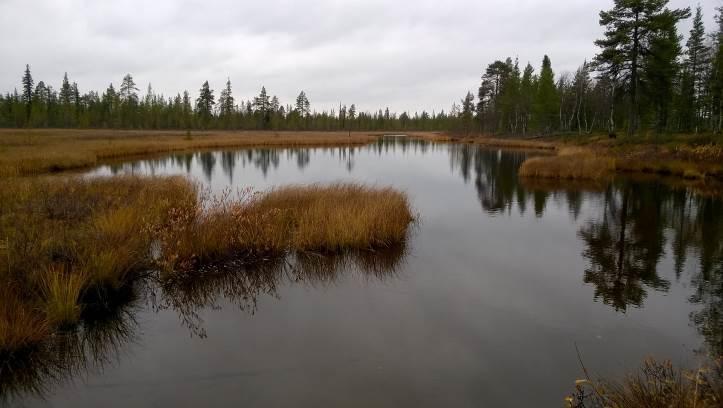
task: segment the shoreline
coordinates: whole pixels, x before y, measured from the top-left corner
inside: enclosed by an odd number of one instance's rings
[[[174,152],[236,148],[281,147],[339,147],[368,145],[389,132],[329,131],[194,131],[189,134],[184,131],[152,130],[56,129],[0,129],[0,177],[30,176],[86,169],[108,162],[130,158],[142,158]],[[564,136],[553,136],[535,139],[486,137],[454,137],[444,132],[402,132],[408,136],[432,142],[445,143],[473,144],[492,148],[525,149],[555,153],[535,160],[536,171],[527,171],[529,177],[568,180],[579,179],[598,180],[619,174],[632,175],[655,175],[708,184],[723,183],[723,148],[715,144],[694,145],[682,139],[662,144],[636,139],[609,139],[599,136],[586,136],[568,139]],[[570,168],[572,160],[584,163],[592,160],[608,162],[602,172],[599,168],[589,174],[576,168],[575,174],[557,169],[563,163]]]

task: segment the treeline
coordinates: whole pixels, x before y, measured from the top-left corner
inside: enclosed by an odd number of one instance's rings
[[[438,113],[421,112],[396,114],[386,109],[373,112],[358,111],[355,105],[340,105],[338,110],[317,112],[313,110],[305,92],[301,91],[293,105],[283,105],[276,96],[269,95],[263,86],[258,96],[237,102],[233,95],[231,81],[227,79],[226,86],[216,95],[206,80],[201,87],[197,98],[194,102],[187,91],[170,98],[154,93],[150,84],[144,96],[139,96],[139,90],[131,74],[126,74],[117,90],[112,83],[103,93],[92,91],[81,94],[77,83],[70,81],[66,72],[58,91],[42,80],[36,84],[27,65],[22,80],[22,90],[0,96],[0,127],[35,128],[111,128],[134,129],[203,129],[290,130],[441,130],[449,128],[456,119],[443,111]]]
[[[595,41],[600,51],[590,61],[586,61],[573,73],[555,75],[550,58],[545,55],[538,73],[531,64],[521,67],[519,61],[509,58],[491,63],[484,72],[476,96],[470,92],[448,112],[392,113],[388,108],[374,112],[360,112],[353,103],[328,111],[315,112],[303,90],[292,104],[283,104],[263,88],[257,96],[236,102],[229,79],[217,96],[205,81],[195,102],[187,91],[170,98],[154,93],[150,85],[142,98],[131,74],[125,75],[118,90],[112,84],[102,93],[91,91],[81,94],[76,83],[70,82],[66,74],[58,91],[41,80],[35,84],[28,65],[22,78],[22,90],[0,96],[0,127],[50,127],[178,129],[319,130],[446,130],[466,135],[483,134],[513,135],[608,132],[611,136],[622,130],[627,134],[689,132],[720,132],[723,125],[723,8],[719,8],[714,31],[706,33],[701,7],[696,9],[691,30],[685,43],[677,28],[679,22],[691,17],[691,9],[669,9],[667,0],[614,0],[613,9],[600,12],[600,24],[605,28],[604,37]]]
[[[715,31],[706,34],[701,7],[696,9],[691,30],[685,44],[677,29],[677,23],[692,16],[690,9],[668,9],[668,0],[615,0],[612,9],[600,12],[600,23],[605,29],[604,36],[595,42],[600,51],[590,62],[586,61],[573,73],[565,73],[556,77],[549,57],[545,55],[538,74],[532,65],[520,66],[519,61],[510,58],[493,62],[485,69],[476,97],[470,91],[459,105],[454,104],[451,114],[458,118],[454,130],[464,134],[484,133],[522,135],[531,134],[607,132],[612,135],[624,130],[627,134],[677,132],[720,132],[723,121],[723,8],[718,8]]]

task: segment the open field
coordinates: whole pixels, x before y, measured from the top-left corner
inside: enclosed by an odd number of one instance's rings
[[[28,175],[90,167],[103,161],[122,157],[155,154],[176,151],[206,149],[267,146],[337,146],[366,144],[375,140],[384,132],[290,132],[256,131],[194,131],[189,134],[183,131],[78,130],[72,129],[0,129],[0,176]],[[441,135],[429,132],[409,134],[431,140],[445,139]]]
[[[177,274],[191,274],[204,264],[231,258],[252,261],[261,257],[281,257],[290,251],[313,251],[326,253],[391,247],[405,242],[413,215],[405,194],[386,188],[371,188],[353,184],[336,184],[328,186],[295,186],[276,189],[265,193],[242,192],[237,197],[230,194],[214,197],[199,192],[197,186],[182,177],[153,178],[123,177],[88,179],[73,177],[34,177],[30,178],[8,178],[0,194],[0,230],[7,234],[9,250],[0,263],[0,351],[16,349],[40,341],[60,328],[72,326],[80,319],[88,299],[102,299],[121,289],[142,274],[157,270],[160,279]]]

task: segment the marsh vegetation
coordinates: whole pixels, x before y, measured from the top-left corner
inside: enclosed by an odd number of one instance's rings
[[[204,194],[193,182],[181,177],[117,177],[108,178],[55,177],[6,180],[5,188],[0,192],[0,227],[7,235],[8,248],[7,261],[0,266],[0,349],[3,353],[35,344],[61,329],[75,325],[89,302],[104,300],[142,275],[156,271],[163,279],[175,274],[192,274],[204,265],[229,259],[252,262],[275,257],[283,259],[289,252],[308,251],[324,254],[337,254],[347,250],[373,250],[404,244],[413,215],[406,195],[389,188],[370,188],[355,184],[342,184],[282,187],[260,193],[244,190],[236,198],[229,190],[219,195]]]

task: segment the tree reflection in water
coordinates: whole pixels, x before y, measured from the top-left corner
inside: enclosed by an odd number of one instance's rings
[[[583,271],[583,281],[594,286],[594,298],[622,313],[630,307],[642,307],[650,290],[668,292],[672,281],[659,275],[659,264],[668,252],[672,255],[676,280],[687,279],[694,290],[688,301],[700,305],[700,310],[691,314],[691,321],[704,338],[709,352],[715,355],[723,355],[723,201],[718,197],[701,194],[686,186],[673,187],[658,180],[641,182],[621,181],[607,185],[594,182],[519,179],[516,171],[529,154],[521,151],[503,151],[471,145],[449,145],[451,168],[466,182],[473,180],[482,211],[492,214],[510,213],[515,207],[522,215],[531,204],[537,217],[542,217],[551,199],[565,202],[570,214],[576,221],[583,212],[583,204],[589,203],[587,213],[593,215],[579,227],[578,236],[584,245],[583,255],[589,266]],[[691,256],[699,262],[695,266],[687,260]],[[691,271],[688,276],[682,276],[683,269]]]
[[[630,306],[641,307],[647,293],[646,287],[666,292],[670,286],[670,282],[658,276],[657,266],[664,253],[665,240],[662,209],[662,203],[657,197],[656,191],[658,186],[633,186],[626,183],[618,189],[611,186],[603,195],[603,206],[597,219],[588,221],[579,231],[579,236],[586,246],[583,255],[589,262],[589,266],[584,273],[584,282],[593,284],[595,288],[595,297],[619,311],[624,311]]]

